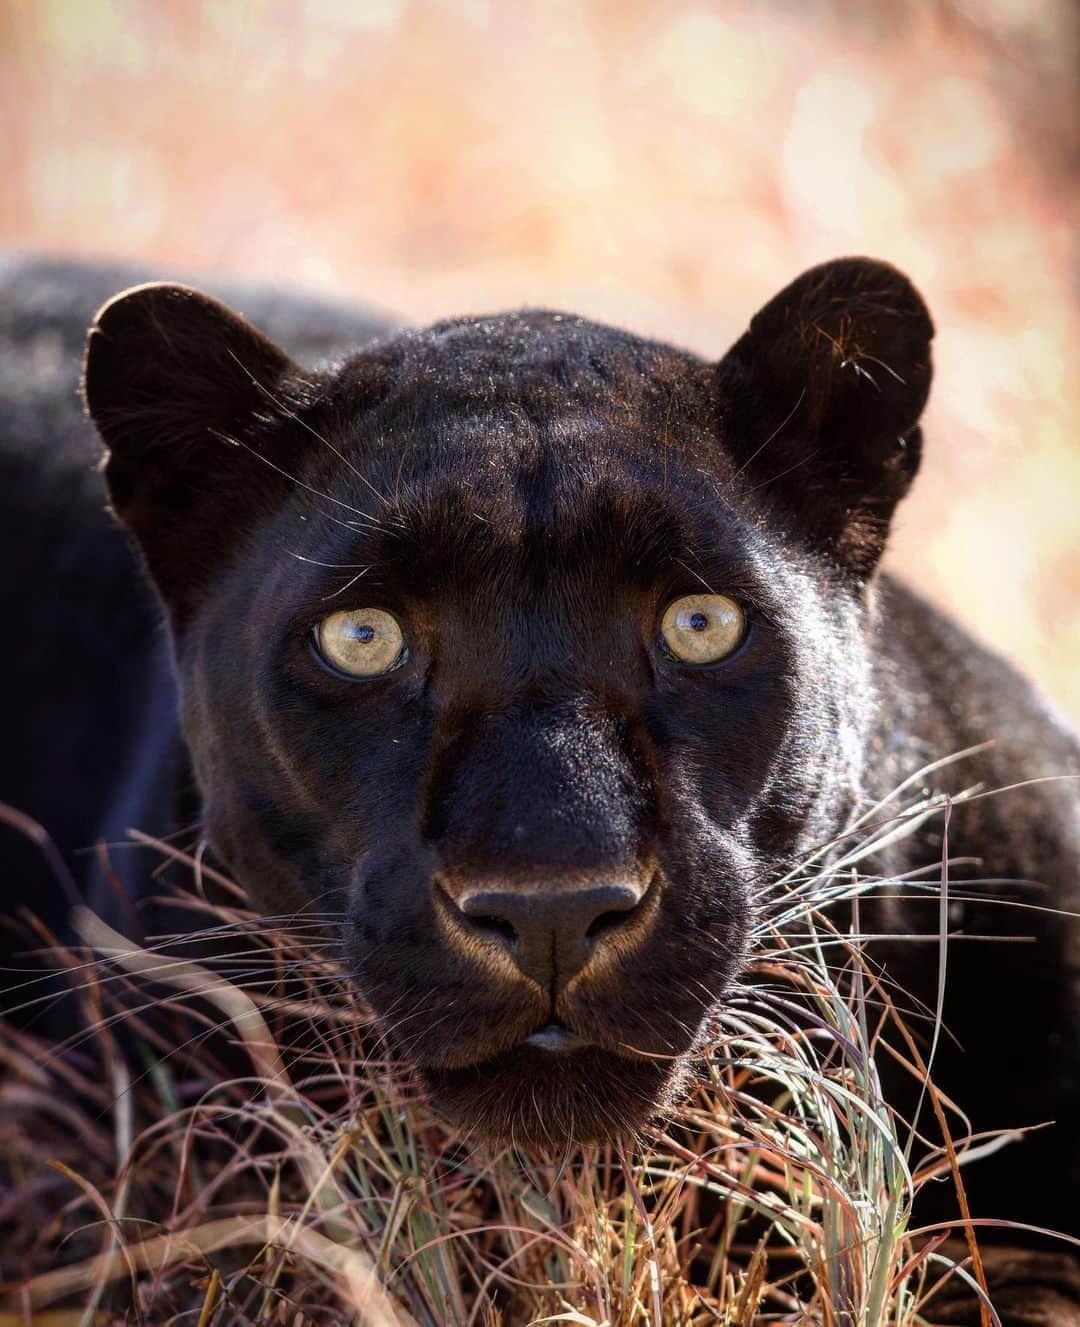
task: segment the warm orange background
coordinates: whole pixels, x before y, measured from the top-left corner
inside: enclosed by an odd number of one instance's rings
[[[899,521],[891,561],[983,635],[1025,663],[1059,704],[1080,720],[1079,446],[1073,434],[1077,400],[1069,215],[1075,158],[1076,7],[1067,0],[956,0],[952,3],[743,0],[693,4],[674,0],[291,0],[9,0],[0,6],[0,243],[23,248],[149,259],[162,277],[190,267],[250,273],[367,298],[416,319],[530,302],[569,307],[719,355],[757,306],[805,265],[848,251],[881,255],[907,269],[928,296],[940,330],[926,469]]]

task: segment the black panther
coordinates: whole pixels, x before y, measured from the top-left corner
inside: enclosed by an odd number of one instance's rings
[[[3,533],[8,594],[2,799],[44,824],[96,906],[124,926],[148,884],[147,860],[117,853],[120,887],[79,850],[135,825],[162,836],[192,821],[263,913],[330,915],[351,977],[441,1111],[488,1139],[546,1147],[634,1130],[675,1096],[711,1013],[738,972],[771,883],[924,765],[976,747],[926,778],[941,791],[1011,789],[954,805],[943,845],[941,820],[887,848],[872,868],[893,879],[951,857],[959,931],[1002,938],[952,945],[944,1017],[958,1044],[942,1045],[936,1077],[982,1130],[1054,1122],[970,1170],[974,1212],[1065,1229],[1075,1223],[1076,947],[1065,912],[1075,908],[1080,831],[1077,742],[1012,668],[878,568],[894,510],[918,471],[934,328],[909,279],[883,262],[846,258],[811,269],[769,302],[719,363],[568,314],[534,309],[398,332],[350,309],[234,293],[254,322],[186,285],[140,285],[110,299],[92,320],[85,360],[85,402],[105,453],[75,412],[74,343],[115,273],[30,262],[10,268],[3,334]],[[897,936],[935,932],[939,907],[894,889],[866,906],[863,923]],[[882,951],[891,976],[932,1007],[938,979],[936,946],[899,940]],[[9,835],[8,895],[61,917],[31,848]],[[1003,907],[1019,890],[1039,909]]]

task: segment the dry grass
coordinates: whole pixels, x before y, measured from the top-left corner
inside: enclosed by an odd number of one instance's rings
[[[828,903],[857,898],[880,883],[857,872],[876,844],[946,810],[941,800],[910,802],[904,789],[864,820],[859,841],[827,869],[812,860],[777,885],[746,979],[719,1015],[693,1091],[672,1117],[626,1145],[580,1150],[543,1163],[512,1155],[493,1156],[447,1131],[385,1051],[307,922],[278,929],[241,911],[233,886],[202,871],[172,898],[192,913],[190,933],[139,948],[84,913],[85,953],[61,953],[83,1029],[58,1047],[30,1031],[7,1030],[0,1153],[7,1174],[0,1220],[0,1325],[136,1323],[232,1327],[252,1323],[459,1326],[561,1322],[613,1327],[800,1322],[828,1327],[915,1327],[943,1279],[980,1279],[976,1250],[946,1256],[942,1232],[918,1234],[910,1226],[911,1199],[930,1176],[956,1169],[956,1154],[928,1152],[883,1101],[874,1055],[884,1039],[922,1075],[927,1043],[908,1032],[853,935],[838,935],[828,920]],[[928,1086],[926,1102],[978,1165],[963,1123]],[[54,999],[38,978],[18,993],[43,1009]]]

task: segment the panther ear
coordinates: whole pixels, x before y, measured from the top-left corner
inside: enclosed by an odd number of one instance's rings
[[[83,387],[89,412],[107,448],[104,471],[114,513],[138,540],[151,572],[177,626],[181,626],[258,511],[280,502],[288,483],[289,451],[297,432],[281,426],[310,393],[312,382],[278,347],[225,305],[193,289],[173,284],[148,284],[120,293],[100,310],[89,332]]]
[[[921,436],[917,426],[930,389],[932,321],[920,296],[905,275],[886,264],[861,257],[833,261],[805,272],[760,311],[716,371],[722,435],[740,473],[811,545],[860,582],[868,577],[882,554],[892,511],[911,483],[920,461]]]

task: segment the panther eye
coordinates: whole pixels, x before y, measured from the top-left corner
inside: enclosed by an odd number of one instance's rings
[[[314,634],[316,647],[323,660],[338,671],[359,678],[372,678],[385,674],[406,661],[408,654],[401,627],[391,614],[380,608],[336,612],[321,620],[315,627]]]
[[[663,613],[660,630],[663,646],[670,655],[683,663],[703,665],[717,662],[733,652],[741,642],[745,633],[745,613],[735,601],[723,595],[695,594],[675,599]]]

